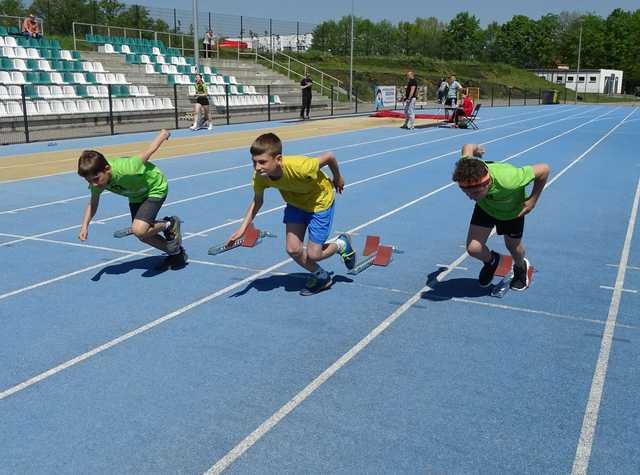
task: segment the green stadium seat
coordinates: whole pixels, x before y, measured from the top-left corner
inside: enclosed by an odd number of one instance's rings
[[[77,96],[82,97],[88,97],[87,90],[86,86],[82,85],[75,85],[74,88]]]
[[[8,34],[8,30],[4,26],[0,26],[0,36],[7,36]]]
[[[8,28],[8,34],[11,35],[20,35],[20,32],[18,28],[14,26],[12,26]]]
[[[87,72],[86,71],[85,76],[86,81],[92,84],[97,84],[96,76],[95,73],[91,72]]]
[[[31,84],[25,84],[24,87],[24,91],[25,97],[30,98],[32,98],[37,97],[37,93],[35,87]]]
[[[73,84],[75,83],[73,76],[73,73],[65,71],[63,74],[63,80],[68,83]]]
[[[50,84],[51,82],[50,74],[49,73],[45,71],[41,71],[39,74],[39,81],[37,81],[41,84]]]
[[[71,51],[72,57],[73,59],[77,60],[81,60],[81,55],[79,51],[73,50]]]
[[[0,70],[12,70],[13,68],[13,61],[10,59],[5,57],[1,57],[3,58],[0,58]]]
[[[52,70],[59,71],[64,71],[63,61],[57,60],[51,60],[49,62]]]
[[[27,59],[26,62],[28,68],[32,70],[39,70],[38,61],[34,59]]]

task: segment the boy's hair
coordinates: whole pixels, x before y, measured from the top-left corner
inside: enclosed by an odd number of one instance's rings
[[[106,169],[109,165],[104,156],[99,152],[92,150],[84,150],[81,155],[78,162],[78,175],[85,178],[94,176]]]
[[[488,167],[482,160],[464,157],[456,162],[452,178],[453,181],[458,183],[465,182],[476,182],[485,177],[488,172]]]
[[[250,151],[252,156],[267,154],[273,157],[282,154],[282,143],[278,136],[272,133],[266,133],[255,139],[251,146]]]

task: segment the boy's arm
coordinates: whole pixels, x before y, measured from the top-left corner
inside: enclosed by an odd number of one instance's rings
[[[85,208],[84,214],[78,238],[83,241],[87,240],[88,234],[88,230],[89,224],[93,217],[96,213],[99,203],[100,195],[96,194],[92,194],[89,202]]]
[[[461,157],[465,157],[470,158],[474,157],[477,158],[482,158],[485,152],[484,146],[480,144],[465,144],[462,148],[461,153]]]
[[[544,189],[550,172],[550,167],[546,164],[536,164],[532,166],[534,171],[534,185],[530,196],[523,204],[523,208],[518,217],[526,215],[533,210],[541,194]]]
[[[326,165],[330,168],[333,176],[333,181],[334,187],[338,193],[342,193],[344,186],[344,180],[340,172],[337,160],[335,156],[332,152],[325,152],[318,157],[319,163],[319,169]]]
[[[240,238],[245,232],[248,226],[250,225],[263,204],[263,192],[255,192],[254,197],[248,208],[243,221],[239,228],[228,238],[225,244],[227,246],[231,245],[234,241]]]
[[[163,142],[169,139],[170,133],[166,129],[162,129],[156,138],[155,138],[144,152],[142,152],[141,157],[144,162],[147,162],[155,152],[159,149]]]

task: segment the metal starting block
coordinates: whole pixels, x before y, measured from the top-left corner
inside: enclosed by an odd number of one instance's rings
[[[499,263],[494,275],[502,278],[497,284],[491,286],[490,295],[497,298],[503,298],[506,294],[510,287],[510,282],[513,276],[513,258],[509,255],[501,255]],[[528,273],[528,280],[530,284],[535,270],[533,266],[529,265],[527,273]]]
[[[118,229],[113,233],[113,237],[116,238],[123,238],[133,234],[131,227],[127,227],[127,228]]]
[[[354,275],[358,274],[373,265],[380,266],[388,266],[392,259],[393,254],[402,252],[395,246],[380,245],[380,236],[367,235],[366,239],[363,254],[364,259],[358,261],[353,269],[348,272],[348,274]]]
[[[216,255],[228,251],[237,247],[253,247],[260,242],[261,239],[265,237],[276,237],[275,235],[269,232],[260,230],[256,228],[251,224],[242,236],[229,245],[224,243],[213,246],[208,250],[208,255]]]

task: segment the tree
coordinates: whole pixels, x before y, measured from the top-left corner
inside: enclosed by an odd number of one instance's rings
[[[449,58],[454,59],[475,59],[481,51],[482,32],[480,27],[478,18],[474,15],[471,15],[467,12],[460,12],[450,22],[444,34],[445,47]]]
[[[14,16],[22,17],[26,15],[26,11],[23,4],[21,0],[2,0],[0,3],[0,11],[3,15]]]

